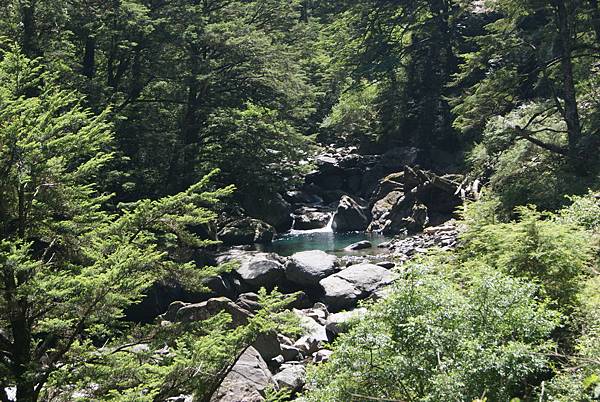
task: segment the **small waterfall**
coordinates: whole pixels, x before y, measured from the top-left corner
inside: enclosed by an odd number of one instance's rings
[[[324,232],[333,232],[333,227],[332,229],[335,213],[336,212],[333,212],[327,224],[322,230]]]
[[[308,230],[301,230],[293,229],[293,225],[292,228],[288,233],[291,234],[299,234],[320,233],[333,233],[333,228],[332,228],[335,212],[332,212],[330,217],[326,226],[321,228]]]

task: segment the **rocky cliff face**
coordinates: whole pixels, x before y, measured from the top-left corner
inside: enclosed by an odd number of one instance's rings
[[[316,170],[306,176],[305,184],[300,188],[287,193],[286,198],[294,205],[296,229],[302,230],[307,221],[313,221],[318,214],[333,214],[333,230],[339,232],[368,230],[391,236],[404,233],[418,233],[426,227],[439,225],[453,217],[456,209],[462,202],[465,194],[460,191],[463,177],[455,174],[441,175],[415,167],[422,161],[422,152],[415,148],[394,148],[382,155],[358,155],[353,148],[332,149],[316,158]]]
[[[267,194],[261,199],[244,201],[244,209],[238,217],[227,220],[221,225],[218,237],[226,245],[269,243],[275,234],[290,230],[315,230],[331,224],[334,232],[369,231],[391,236],[406,233],[411,234],[421,232],[425,227],[439,225],[453,217],[456,209],[462,202],[466,195],[461,186],[464,177],[456,174],[442,175],[416,167],[422,163],[432,164],[419,149],[411,147],[391,148],[382,155],[358,155],[355,148],[330,148],[315,158],[315,170],[306,176],[304,184],[283,194]],[[446,160],[441,165],[448,166]]]

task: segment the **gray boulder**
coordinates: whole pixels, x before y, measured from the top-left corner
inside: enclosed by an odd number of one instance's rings
[[[243,207],[250,216],[260,219],[274,227],[279,232],[283,232],[289,230],[292,226],[292,205],[284,199],[281,195],[276,193],[275,195],[270,194],[263,197],[248,197],[243,202]]]
[[[320,284],[324,291],[323,301],[328,307],[330,311],[339,311],[346,308],[351,308],[355,306],[358,300],[366,298],[373,294],[378,289],[393,282],[394,274],[385,268],[372,264],[357,264],[349,267],[320,281]]]
[[[285,267],[278,259],[277,255],[266,253],[258,253],[251,255],[247,255],[239,258],[240,264],[236,271],[246,283],[255,288],[265,287],[271,289],[280,284],[285,277]]]
[[[294,224],[293,229],[300,230],[311,230],[323,228],[327,225],[331,217],[331,214],[326,212],[312,211],[301,211],[300,214],[294,216]]]
[[[319,281],[327,276],[332,274],[336,271],[337,263],[336,257],[319,250],[313,250],[295,253],[291,256],[287,264],[285,273],[288,280],[299,285],[310,286],[314,286],[318,285]]]
[[[277,336],[276,332],[269,332],[260,334],[255,341],[252,346],[257,350],[265,361],[269,361],[277,356],[282,354],[282,349]]]
[[[320,364],[318,363],[323,363],[327,362],[333,353],[333,351],[326,349],[322,349],[313,354],[313,363]]]
[[[332,314],[329,315],[326,322],[326,331],[332,335],[332,336],[336,336],[346,331],[349,327],[349,322],[352,320],[357,319],[365,315],[368,309],[365,308],[357,308],[350,311],[345,311]]]
[[[244,293],[239,295],[235,303],[242,308],[253,313],[258,311],[261,307],[258,294],[251,292],[247,292],[249,293]]]
[[[274,381],[276,382],[280,389],[288,389],[293,392],[297,392],[301,390],[305,384],[306,378],[306,371],[303,365],[292,365],[287,367],[273,377]]]
[[[256,349],[249,347],[242,355],[236,363],[229,374],[225,378],[220,386],[211,399],[211,402],[261,402],[265,400],[264,395],[266,388],[272,385],[277,386],[275,381],[266,363]]]
[[[347,195],[342,197],[340,201],[332,222],[332,228],[334,232],[338,232],[361,231],[366,230],[371,220],[370,212],[364,202],[356,200]]]
[[[318,203],[324,201],[320,197],[314,194],[311,194],[305,191],[299,190],[295,190],[286,192],[284,198],[289,202],[293,204],[309,204]]]
[[[178,309],[175,315],[176,321],[181,322],[201,321],[206,320],[216,315],[221,312],[227,312],[232,318],[231,327],[237,327],[247,323],[251,313],[232,302],[231,300],[225,297],[221,297],[217,298],[213,298],[203,302],[194,304],[190,304]]]
[[[320,349],[321,346],[329,340],[324,325],[319,324],[316,320],[306,315],[306,312],[299,310],[293,310],[300,320],[300,324],[304,331],[304,335],[295,342],[293,346],[299,350],[304,356],[308,356]]]
[[[165,320],[173,322],[176,321],[176,315],[179,310],[189,304],[182,301],[173,301],[169,306],[167,310],[163,315],[162,318]]]
[[[286,362],[289,361],[298,361],[302,359],[302,355],[300,349],[292,345],[288,345],[282,344],[281,347],[282,351],[281,354]]]
[[[406,194],[399,191],[393,191],[383,198],[375,203],[372,210],[373,220],[369,227],[369,231],[381,232],[386,235],[395,235],[405,231],[411,234],[417,233],[423,230],[429,223],[428,207],[417,200],[417,188],[411,192]]]
[[[383,198],[391,192],[396,191],[402,192],[404,188],[403,182],[404,178],[404,171],[401,172],[393,173],[387,176],[380,180],[373,199],[378,200]]]

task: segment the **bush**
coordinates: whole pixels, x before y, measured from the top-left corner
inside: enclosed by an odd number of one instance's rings
[[[600,399],[600,276],[595,276],[587,281],[583,290],[578,297],[580,304],[575,320],[580,333],[576,343],[576,354],[570,357],[565,365],[547,387],[546,392],[546,401],[567,402],[574,401],[589,402]]]
[[[478,263],[471,267],[471,279],[464,281],[453,279],[434,270],[417,265],[410,268],[405,278],[399,279],[388,299],[374,305],[368,316],[335,343],[335,353],[329,362],[311,371],[309,379],[313,388],[307,395],[307,401],[324,402],[358,400],[378,398],[418,401],[472,400],[484,395],[491,401],[506,401],[515,396],[522,396],[532,382],[546,371],[548,360],[545,355],[554,345],[547,339],[559,320],[558,314],[550,310],[547,304],[537,298],[537,286],[523,279],[516,279]]]
[[[542,214],[530,207],[517,207],[518,220],[506,223],[471,224],[462,236],[463,246],[460,251],[461,258],[465,261],[475,259],[507,274],[530,279],[540,285],[540,295],[549,297],[559,304],[561,311],[570,311],[584,274],[589,273],[593,259],[593,246],[589,236],[586,232],[575,226],[561,222],[548,216],[544,220]],[[477,218],[467,218],[472,212],[466,211],[467,220],[477,221]],[[479,213],[479,208],[473,208],[474,213]]]

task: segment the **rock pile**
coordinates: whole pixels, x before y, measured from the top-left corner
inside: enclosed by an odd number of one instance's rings
[[[211,400],[215,402],[264,401],[266,388],[271,387],[278,389],[288,389],[294,393],[301,391],[304,387],[306,373],[305,366],[309,363],[321,363],[327,360],[331,354],[330,350],[325,349],[325,345],[348,328],[348,322],[365,314],[366,309],[357,309],[351,312],[331,314],[323,303],[316,303],[313,307],[292,310],[297,315],[304,330],[304,334],[296,339],[292,339],[280,334],[265,334],[258,337],[254,343],[243,352]],[[161,317],[164,325],[169,325],[169,319],[176,321],[195,321],[207,319],[215,314],[214,306],[220,306],[229,313],[242,316],[246,319],[255,313],[243,308],[244,303],[242,294],[236,303],[225,298],[214,299],[198,304],[188,304],[176,302],[171,305],[168,312]],[[245,324],[240,319],[232,321],[233,327]]]

